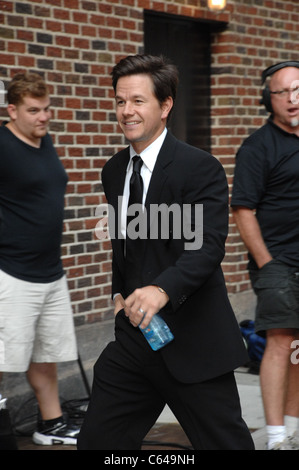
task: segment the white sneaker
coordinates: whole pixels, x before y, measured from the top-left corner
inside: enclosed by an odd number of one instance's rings
[[[293,437],[287,437],[284,441],[280,442],[277,442],[274,446],[267,450],[299,450],[298,441],[297,444],[295,440],[293,440]]]
[[[69,425],[62,420],[62,421],[51,427],[44,427],[40,424],[37,431],[33,435],[33,442],[38,445],[55,445],[59,444],[66,445],[76,445],[77,441],[77,437],[80,430],[79,426],[73,425]]]
[[[292,449],[293,450],[299,450],[299,437],[297,432],[296,432],[292,435],[287,437],[287,440],[289,445]]]

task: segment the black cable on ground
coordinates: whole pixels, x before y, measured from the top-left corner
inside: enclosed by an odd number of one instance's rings
[[[36,428],[37,420],[38,422],[39,412],[35,396],[33,396],[19,406],[15,414],[15,417],[12,424],[15,435],[25,437],[31,437]],[[89,385],[83,366],[81,359],[79,354],[78,359],[78,363],[82,378],[87,394],[86,398],[66,400],[60,398],[61,406],[63,413],[68,421],[73,424],[80,426],[82,425],[91,395],[91,391]],[[144,440],[142,445],[147,446],[172,447],[187,450],[192,450],[192,447],[185,446],[175,443]],[[31,401],[36,410],[24,417],[17,419],[25,405],[29,405]]]
[[[17,410],[16,417],[13,421],[13,427],[15,435],[21,437],[31,437],[36,428],[36,424],[38,419],[39,413],[36,403],[36,409],[33,413],[29,413],[28,415],[18,419],[17,418],[20,413],[22,408],[27,404],[36,400],[34,396],[24,403],[20,405],[19,409]],[[64,401],[66,400],[61,399],[63,413],[64,413],[70,423],[80,426],[83,422],[88,404],[90,398],[84,398]],[[185,450],[192,450],[192,447],[186,446],[172,442],[162,442],[154,440],[144,440],[142,443],[143,446],[170,447]]]

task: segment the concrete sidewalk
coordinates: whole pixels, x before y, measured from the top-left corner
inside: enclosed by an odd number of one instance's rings
[[[248,373],[246,369],[239,368],[235,373],[237,383],[239,392],[242,409],[243,417],[247,425],[252,432],[252,436],[254,441],[256,450],[265,450],[267,442],[264,413],[259,380],[259,376]]]
[[[235,371],[236,380],[238,387],[242,410],[243,418],[251,432],[255,445],[256,450],[265,450],[266,443],[265,422],[259,380],[259,376],[257,375],[250,374],[246,368],[241,368]],[[166,406],[159,418],[157,422],[164,423],[176,423],[177,421],[170,409]]]
[[[100,353],[105,347],[114,337],[114,318],[100,322],[76,327],[76,331],[79,354],[79,360],[74,362],[64,363],[58,367],[59,375],[60,396],[65,400],[79,400],[88,396],[88,388],[92,385],[93,367]],[[259,381],[259,376],[248,373],[247,368],[240,368],[235,373],[239,391],[242,408],[243,417],[249,428],[252,431],[257,450],[261,450],[265,448],[265,425]],[[33,394],[27,383],[25,374],[17,374],[5,373],[0,389],[0,393],[8,399],[9,408],[15,420],[17,420],[27,413],[26,409],[28,402],[32,401]],[[176,419],[167,406],[158,419],[158,423],[177,423]]]

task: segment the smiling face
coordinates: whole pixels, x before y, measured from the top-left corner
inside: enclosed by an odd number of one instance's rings
[[[40,145],[41,138],[46,135],[48,129],[49,121],[51,117],[50,104],[50,98],[46,96],[42,98],[36,98],[29,96],[25,96],[20,104],[15,105],[9,104],[7,109],[11,120],[7,126],[19,139],[24,141],[30,145],[37,147],[41,146]]]
[[[147,147],[159,137],[165,128],[167,117],[173,105],[173,101],[170,96],[161,104],[156,97],[153,90],[153,82],[149,75],[143,74],[137,74],[135,75],[130,75],[119,78],[116,88],[116,114],[118,122],[126,138],[132,145],[135,151],[139,154]]]
[[[288,132],[299,132],[299,94],[290,91],[283,96],[278,94],[271,94],[271,100],[274,117],[274,122],[279,126]],[[293,90],[299,87],[299,69],[294,67],[287,67],[276,72],[271,78],[270,87],[271,92],[275,92],[283,90]]]

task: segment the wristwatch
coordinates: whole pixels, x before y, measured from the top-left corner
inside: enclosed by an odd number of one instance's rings
[[[159,286],[156,285],[156,286],[160,292],[166,294],[167,296],[167,294],[164,289],[163,289]]]

